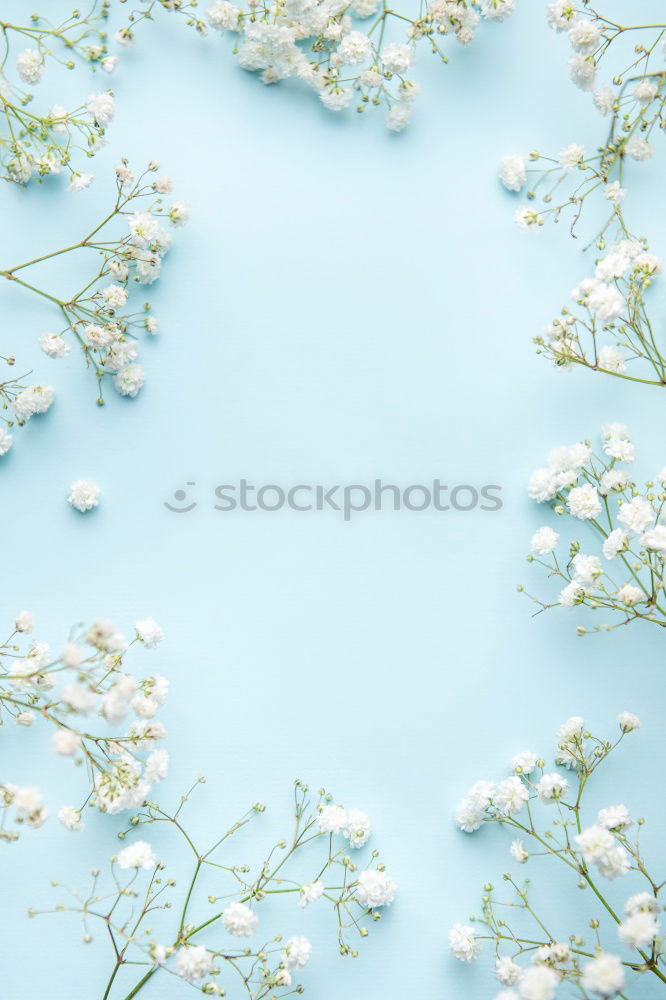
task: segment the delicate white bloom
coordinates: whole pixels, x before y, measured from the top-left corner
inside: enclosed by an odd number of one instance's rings
[[[598,814],[597,821],[597,825],[608,830],[622,830],[628,827],[633,823],[627,809],[624,805],[618,805],[601,809]]]
[[[474,929],[467,925],[456,923],[451,929],[449,933],[449,944],[454,955],[459,961],[469,962],[473,961],[479,955],[481,948],[481,943],[475,935]]]
[[[626,305],[624,297],[614,284],[610,284],[596,279],[587,297],[587,304],[589,308],[601,321],[605,323],[620,316],[624,310]]]
[[[479,0],[479,4],[482,16],[489,20],[503,21],[512,14],[515,8],[515,0]]]
[[[598,862],[607,852],[615,847],[615,841],[610,831],[601,826],[594,824],[584,830],[574,838],[578,848],[581,852],[586,863],[590,864]]]
[[[626,372],[626,364],[624,352],[618,347],[611,345],[603,345],[599,351],[598,356],[598,362],[601,369],[618,374],[622,374]]]
[[[110,91],[91,94],[88,99],[87,110],[97,125],[104,127],[110,123],[113,118],[115,110],[115,104],[113,96]]]
[[[33,85],[37,84],[40,80],[44,71],[44,60],[40,53],[34,49],[25,49],[17,56],[17,68],[20,78],[26,83]]]
[[[99,506],[100,488],[90,481],[84,480],[77,480],[71,484],[68,498],[68,502],[77,510],[82,513]]]
[[[402,131],[411,119],[412,113],[412,108],[410,104],[405,101],[401,101],[392,105],[386,119],[386,125],[391,131],[398,132]]]
[[[326,805],[320,808],[317,821],[320,831],[326,833],[339,833],[346,828],[348,820],[347,814],[343,807],[335,805]]]
[[[614,491],[622,492],[628,484],[629,477],[626,471],[616,468],[612,468],[603,473],[600,480],[598,489],[601,495],[605,496]],[[614,530],[620,530],[620,534],[625,534],[619,529]]]
[[[108,74],[113,73],[117,67],[119,61],[117,56],[105,56],[101,61],[101,65],[103,70]]]
[[[70,349],[69,345],[65,342],[61,334],[45,333],[38,340],[39,348],[48,356],[52,358],[61,358],[65,356],[69,353]]]
[[[511,764],[512,769],[517,772],[527,775],[531,774],[536,767],[538,758],[537,754],[530,752],[521,752],[513,757]]]
[[[564,797],[568,789],[568,781],[563,777],[556,773],[544,774],[537,784],[536,788],[539,800],[543,803],[550,804]]]
[[[311,942],[305,937],[301,935],[297,935],[292,937],[288,940],[282,953],[282,960],[287,969],[304,968],[310,958],[312,950]]]
[[[16,616],[15,623],[15,631],[26,634],[32,632],[34,627],[34,620],[32,615],[28,611],[23,611]]]
[[[500,163],[499,177],[504,187],[511,191],[520,191],[526,183],[526,166],[524,157],[517,154],[513,154],[503,157]]]
[[[364,32],[358,31],[352,31],[342,39],[336,53],[338,59],[341,64],[352,65],[357,65],[366,62],[370,57],[372,52],[372,48],[370,40]]]
[[[548,526],[543,526],[536,531],[532,537],[531,544],[531,551],[536,554],[541,555],[545,555],[551,553],[555,549],[560,535]]]
[[[58,820],[68,831],[81,831],[85,827],[80,813],[75,807],[69,806],[63,806],[58,813]]]
[[[146,760],[145,773],[146,779],[151,782],[157,782],[166,778],[168,774],[169,760],[169,755],[167,750],[163,749],[156,749],[151,752]]]
[[[659,900],[649,892],[645,891],[634,894],[626,901],[624,909],[628,917],[633,916],[638,913],[643,912],[656,916],[662,912],[662,908]]]
[[[344,835],[349,841],[350,847],[359,848],[363,846],[369,838],[371,831],[371,826],[370,821],[366,814],[357,809],[353,809],[348,812],[346,825],[343,831]]]
[[[638,534],[643,533],[654,520],[655,516],[652,504],[648,501],[639,496],[632,498],[630,501],[622,503],[617,515],[617,520],[629,530]]]
[[[164,633],[162,629],[152,616],[136,622],[134,627],[137,635],[147,649],[155,648],[160,641],[164,638]]]
[[[592,588],[602,573],[599,557],[579,553],[572,559],[572,565],[574,570],[576,582],[587,589]]]
[[[299,905],[303,908],[320,899],[324,890],[324,884],[318,879],[311,884],[306,884],[300,887]]]
[[[241,22],[241,9],[226,0],[214,0],[206,12],[206,16],[209,24],[215,29],[221,32],[227,30],[236,31],[240,30]]]
[[[152,870],[158,862],[151,846],[148,842],[141,840],[137,840],[119,852],[117,859],[118,864],[121,868],[126,869],[132,868],[137,869]]]
[[[636,83],[632,89],[632,95],[642,104],[647,105],[659,94],[659,87],[658,83],[651,79],[645,78]]]
[[[35,414],[45,413],[53,403],[55,396],[55,390],[49,385],[39,385],[21,391],[12,402],[12,410],[19,421],[26,421]]]
[[[350,103],[354,95],[352,90],[348,88],[333,87],[325,90],[320,93],[320,100],[329,110],[338,111],[344,110]]]
[[[578,18],[568,32],[568,38],[571,45],[574,50],[580,53],[587,54],[591,53],[597,48],[601,35],[599,28],[594,21],[583,18]]]
[[[633,159],[640,162],[651,158],[654,153],[654,147],[648,141],[635,134],[627,143],[625,149],[626,154]]]
[[[621,940],[632,948],[644,949],[651,945],[660,930],[660,925],[653,914],[643,911],[637,911],[618,927],[618,933]]]
[[[10,449],[13,443],[13,435],[3,428],[0,428],[0,457],[5,455]]]
[[[141,365],[136,363],[129,363],[121,368],[116,375],[114,379],[114,385],[119,394],[133,398],[136,396],[145,383],[144,371]]]
[[[515,862],[519,864],[523,864],[527,862],[529,858],[529,854],[521,840],[515,838],[510,845],[510,855]]]
[[[73,730],[65,728],[58,728],[52,737],[51,744],[54,752],[63,756],[73,756],[81,746],[81,738],[78,733]]]
[[[638,729],[641,727],[641,722],[638,716],[630,712],[624,711],[617,716],[617,721],[621,729],[624,733],[628,733]]]
[[[627,606],[632,607],[647,600],[645,593],[639,588],[632,584],[627,583],[617,590],[617,595],[618,599]]]
[[[190,216],[189,208],[185,202],[179,201],[172,204],[168,211],[168,216],[172,224],[176,227],[182,227],[188,223]]]
[[[471,833],[479,829],[482,824],[485,814],[486,805],[473,800],[469,798],[465,798],[458,805],[455,812],[455,821],[459,828],[464,832]]]
[[[585,159],[585,150],[583,146],[579,144],[574,143],[562,148],[559,152],[558,157],[560,164],[565,171],[569,172],[579,165]]]
[[[413,59],[413,53],[411,47],[403,43],[391,43],[382,50],[380,57],[385,70],[392,73],[403,74],[408,70],[412,63]]]
[[[74,172],[71,177],[68,189],[71,192],[78,192],[89,187],[94,179],[94,175],[89,173]]]
[[[494,968],[494,974],[500,984],[507,986],[517,985],[524,971],[522,967],[515,962],[508,956],[502,956],[496,960]]]
[[[595,519],[601,511],[601,505],[598,493],[595,487],[587,483],[571,490],[567,499],[567,506],[571,514],[575,517],[581,519]]]
[[[585,989],[601,997],[614,997],[625,985],[625,975],[623,966],[619,957],[606,953],[601,953],[594,959],[588,962],[583,968],[582,984]]]
[[[60,695],[60,700],[70,707],[73,711],[85,715],[90,714],[93,710],[95,706],[95,697],[92,691],[86,686],[76,683],[71,683],[62,688]]]
[[[584,91],[591,90],[594,85],[596,73],[596,65],[593,57],[588,55],[577,53],[568,60],[568,64],[570,68],[570,76],[575,85]]]
[[[234,902],[225,908],[222,914],[222,921],[225,928],[231,935],[239,937],[250,937],[256,932],[258,924],[258,918],[249,907],[242,903],[238,902]]]
[[[545,965],[537,965],[525,970],[519,984],[519,996],[525,1000],[553,1000],[560,981],[560,977],[555,970]]]
[[[614,92],[610,86],[606,85],[594,91],[593,101],[596,108],[604,117],[608,116],[613,109],[615,98]],[[618,184],[619,188],[619,182],[613,182]]]
[[[386,872],[373,869],[359,873],[356,897],[361,905],[370,909],[386,905],[390,905],[393,901],[397,887],[395,883]]]
[[[209,974],[213,966],[213,955],[203,946],[182,945],[176,952],[174,963],[176,974],[188,982],[197,982]]]
[[[494,803],[501,813],[511,816],[520,812],[529,799],[529,793],[528,789],[518,776],[511,776],[500,782],[495,792],[493,799]]]
[[[623,201],[626,195],[626,189],[622,188],[619,181],[614,181],[604,185],[604,197],[610,202],[615,205]]]
[[[126,289],[114,284],[111,284],[102,290],[103,299],[109,307],[115,309],[123,307],[127,303],[128,294]]]
[[[538,231],[543,224],[543,219],[536,211],[525,206],[521,206],[514,214],[514,220],[520,228],[526,231]]]
[[[604,542],[602,548],[603,553],[607,560],[611,560],[617,557],[617,555],[626,550],[628,546],[629,536],[623,529],[618,528],[613,530]]]
[[[546,16],[549,26],[559,32],[568,29],[575,20],[577,16],[576,8],[570,0],[557,0],[546,5]]]

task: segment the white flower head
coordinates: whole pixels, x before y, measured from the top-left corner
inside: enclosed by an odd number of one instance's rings
[[[450,947],[454,955],[459,961],[470,962],[474,960],[479,955],[481,948],[481,943],[476,936],[474,929],[470,926],[457,923],[451,928],[449,935],[449,941]]]
[[[71,484],[69,494],[67,499],[71,506],[82,513],[90,510],[98,506],[101,491],[97,485],[88,480],[77,480]]]
[[[395,896],[396,884],[386,872],[375,869],[370,869],[359,873],[356,897],[362,906],[372,909],[391,904]]]
[[[132,868],[137,869],[152,870],[157,864],[157,859],[150,844],[142,840],[138,840],[128,846],[119,852],[117,859],[118,864],[121,868],[126,869]]]
[[[225,908],[222,915],[222,921],[225,928],[231,935],[239,937],[250,937],[256,932],[258,924],[258,918],[248,906],[239,902],[234,902]]]

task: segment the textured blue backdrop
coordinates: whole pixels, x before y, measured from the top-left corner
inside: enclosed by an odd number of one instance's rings
[[[0,263],[7,265],[65,242],[99,213],[117,157],[160,160],[192,207],[192,224],[179,238],[153,299],[163,332],[143,350],[148,385],[135,402],[114,398],[100,411],[76,356],[54,363],[38,354],[36,336],[54,324],[51,311],[18,290],[3,288],[3,346],[56,385],[59,399],[47,418],[33,420],[2,465],[2,602],[5,620],[24,607],[36,614],[39,637],[58,643],[69,623],[107,615],[127,630],[136,617],[153,614],[168,632],[155,663],[172,679],[173,700],[166,710],[174,797],[196,773],[208,774],[199,824],[225,823],[258,797],[285,815],[294,776],[330,787],[343,802],[368,810],[401,895],[355,964],[337,959],[332,933],[316,928],[320,962],[304,980],[317,1000],[419,996],[491,996],[490,979],[456,964],[444,944],[448,925],[476,909],[481,884],[507,867],[507,840],[491,831],[469,840],[453,829],[450,810],[473,779],[500,776],[513,751],[529,747],[549,753],[555,727],[573,712],[610,731],[621,708],[639,712],[645,725],[617,763],[607,797],[644,812],[656,827],[665,816],[653,793],[663,751],[663,636],[639,625],[605,637],[576,639],[574,614],[532,617],[514,584],[532,580],[523,558],[531,532],[544,519],[524,495],[524,481],[551,446],[593,435],[604,420],[626,421],[634,431],[645,476],[665,464],[661,394],[584,374],[561,375],[535,357],[530,343],[589,267],[563,229],[528,238],[512,224],[513,201],[494,181],[498,155],[535,146],[551,149],[596,133],[591,101],[566,82],[565,45],[546,30],[541,4],[522,3],[511,22],[486,28],[469,50],[456,49],[447,68],[422,55],[415,74],[425,88],[410,130],[396,137],[377,118],[335,117],[297,87],[266,88],[236,67],[218,38],[205,43],[167,17],[144,32],[113,84],[119,105],[108,148],[93,163],[99,181],[77,197],[3,187]],[[6,996],[96,999],[108,962],[105,940],[85,950],[72,923],[54,917],[28,923],[26,907],[49,902],[51,877],[80,884],[87,869],[113,852],[115,821],[91,820],[92,834],[76,840],[53,824],[4,851],[2,934],[12,956],[2,964]],[[161,504],[188,479],[202,492],[243,476],[265,482],[393,480],[502,483],[505,508],[496,514],[363,514],[347,525],[332,514],[224,515],[205,506],[177,518]],[[14,782],[38,782],[42,743],[37,733],[7,733],[4,772]],[[660,163],[644,165],[630,195],[634,218],[663,252],[665,227],[650,216]],[[79,517],[64,502],[68,483],[79,476],[95,479],[103,489],[103,504],[93,516]],[[75,774],[55,761],[48,796],[53,808],[68,799]],[[181,996],[187,987],[172,980],[145,993],[158,1000]],[[76,268],[66,263],[45,271],[49,284],[76,279]],[[567,913],[582,904],[542,874]],[[62,84],[73,95],[89,85],[79,71]],[[256,830],[275,830],[268,813]]]

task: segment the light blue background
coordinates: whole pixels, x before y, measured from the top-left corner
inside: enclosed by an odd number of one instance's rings
[[[133,403],[114,396],[102,411],[77,356],[55,363],[39,354],[35,338],[56,322],[51,310],[19,290],[3,287],[3,348],[56,386],[59,398],[47,418],[32,420],[3,464],[3,618],[28,607],[38,620],[37,637],[59,644],[71,623],[108,615],[126,632],[136,618],[151,614],[164,625],[168,640],[145,663],[171,677],[173,697],[165,713],[173,764],[168,787],[174,799],[198,772],[208,776],[195,826],[222,828],[256,798],[285,818],[294,776],[325,785],[344,803],[368,810],[376,828],[373,836],[400,888],[398,900],[355,964],[337,959],[332,924],[314,934],[320,960],[302,978],[316,1000],[418,996],[489,998],[495,991],[484,967],[462,968],[448,955],[448,926],[477,909],[482,883],[506,869],[508,838],[493,829],[468,839],[452,827],[451,809],[474,779],[501,777],[512,753],[528,747],[549,754],[556,725],[573,713],[583,714],[599,733],[613,733],[618,710],[638,711],[645,725],[600,783],[600,805],[621,800],[653,823],[646,843],[660,846],[663,721],[663,635],[645,625],[582,641],[575,637],[576,613],[530,617],[531,606],[514,591],[518,581],[544,590],[539,574],[523,564],[529,537],[545,516],[525,498],[524,482],[552,446],[594,436],[601,422],[620,420],[632,425],[644,477],[664,465],[662,394],[584,373],[561,375],[534,355],[531,343],[591,266],[561,226],[534,239],[517,232],[511,218],[516,203],[496,183],[496,161],[504,152],[559,146],[601,133],[589,99],[566,82],[566,44],[546,30],[541,4],[521,2],[515,17],[502,26],[486,25],[468,51],[455,47],[447,68],[422,53],[415,75],[424,90],[411,128],[399,137],[385,131],[380,117],[332,116],[308,93],[290,84],[268,89],[236,67],[220,39],[200,40],[166,16],[144,30],[112,83],[119,104],[108,147],[94,162],[96,185],[78,196],[3,187],[0,263],[6,266],[75,239],[102,213],[110,186],[104,175],[125,154],[136,165],[156,157],[193,209],[152,297],[163,332],[143,349],[148,385]],[[52,902],[51,877],[83,886],[87,870],[113,852],[117,821],[91,817],[88,834],[76,840],[53,823],[4,851],[3,934],[12,956],[2,964],[6,996],[99,998],[110,964],[105,940],[85,950],[68,920],[54,917],[28,923],[26,908]],[[201,493],[242,476],[261,482],[449,481],[503,484],[505,508],[496,514],[363,514],[347,525],[336,514],[220,514],[208,503],[187,516],[170,515],[161,503],[189,479]],[[5,779],[47,784],[51,807],[72,800],[76,774],[58,761],[44,780],[39,732],[6,732]],[[638,167],[627,207],[636,225],[664,252],[664,227],[653,215],[660,161]],[[573,889],[565,893],[550,866],[540,866],[541,896],[561,914],[557,930],[564,935],[590,915]],[[103,504],[92,516],[78,517],[64,501],[70,481],[90,477],[103,487]],[[63,262],[43,272],[50,287],[76,287],[86,272]],[[63,85],[74,95],[109,83],[77,71]],[[187,989],[171,980],[145,991],[146,999],[171,1000]],[[257,824],[257,845],[281,834],[268,814]],[[244,860],[263,856],[250,834]],[[292,930],[311,932],[298,911]]]

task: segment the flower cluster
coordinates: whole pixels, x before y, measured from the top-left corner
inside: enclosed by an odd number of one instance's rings
[[[302,924],[304,906],[328,906],[333,910],[340,954],[356,956],[357,952],[347,940],[349,931],[361,938],[369,936],[365,921],[379,922],[382,908],[392,902],[397,888],[373,849],[365,863],[357,864],[345,851],[346,846],[362,847],[370,833],[366,814],[337,807],[325,790],[320,790],[312,807],[308,787],[298,780],[294,789],[295,826],[289,837],[277,841],[256,868],[231,863],[220,856],[229,839],[266,808],[259,803],[204,849],[187,830],[182,813],[190,793],[183,797],[177,810],[170,814],[151,801],[131,819],[130,828],[120,834],[122,840],[142,827],[142,836],[155,824],[168,824],[175,837],[186,845],[192,856],[192,874],[176,902],[177,882],[169,876],[167,859],[157,856],[148,839],[133,840],[112,858],[109,889],[99,887],[100,871],[95,869],[88,897],[72,891],[72,905],[59,905],[56,910],[79,913],[84,925],[84,939],[90,942],[95,922],[111,937],[115,956],[104,995],[108,997],[119,974],[134,976],[122,987],[134,998],[152,978],[172,974],[199,989],[204,995],[221,996],[240,979],[244,995],[256,1000],[269,996],[281,997],[304,991],[294,980],[311,959],[312,945],[306,936],[291,932]],[[290,932],[255,944],[270,900],[284,903],[282,916]],[[150,913],[151,926],[156,910],[175,911],[173,927],[161,929],[159,938],[145,923]],[[200,890],[205,876],[210,882],[206,905]]]
[[[646,307],[646,292],[662,269],[662,260],[649,252],[645,243],[625,239],[613,246],[597,261],[593,276],[584,279],[571,293],[571,298],[580,308],[579,312],[565,307],[547,328],[544,336],[536,337],[537,351],[547,357],[558,367],[567,368],[574,364],[581,365],[591,370],[649,384],[666,385],[666,360],[658,344]],[[627,373],[629,365],[634,372],[638,368],[639,374]],[[653,377],[641,377],[640,371]]]
[[[445,36],[453,36],[462,46],[472,42],[480,20],[503,21],[514,10],[515,0],[431,0],[423,4],[417,18],[380,4],[378,0],[250,0],[241,7],[227,0],[213,0],[207,11],[205,23],[191,15],[188,19],[202,35],[210,28],[233,36],[239,65],[246,70],[259,73],[263,82],[269,84],[295,77],[317,94],[326,108],[338,112],[353,104],[360,114],[372,107],[385,107],[387,128],[399,132],[408,124],[420,87],[410,78],[417,47],[421,43],[444,62],[449,61],[441,45]],[[146,14],[133,13],[123,39],[130,43],[136,25]],[[162,7],[189,8],[194,5],[160,2]],[[405,29],[389,40],[390,25]]]
[[[566,34],[571,51],[568,62],[572,79],[577,86],[592,93],[595,108],[609,122],[604,140],[595,139],[592,151],[577,142],[564,146],[557,155],[544,155],[533,149],[527,156],[513,154],[504,158],[500,170],[501,180],[509,190],[519,191],[526,187],[528,202],[542,201],[538,209],[529,204],[518,209],[515,219],[522,228],[536,230],[549,218],[557,221],[567,212],[571,212],[571,233],[575,232],[586,202],[602,194],[608,209],[608,216],[597,235],[599,249],[604,249],[604,234],[615,220],[622,237],[631,237],[622,214],[627,161],[643,162],[654,154],[653,136],[666,126],[666,72],[663,61],[666,51],[666,23],[621,25],[594,9],[584,0],[580,4],[556,0],[547,5],[548,24],[557,32]],[[599,72],[610,61],[607,82],[599,81]]]
[[[0,271],[0,276],[53,302],[64,325],[39,337],[39,346],[50,359],[64,358],[73,346],[80,349],[86,365],[95,375],[98,388],[97,404],[103,405],[103,381],[111,378],[115,391],[124,396],[135,397],[144,383],[144,370],[137,360],[139,344],[134,331],[156,334],[159,326],[147,302],[134,311],[126,310],[132,284],[151,285],[160,275],[163,259],[172,244],[172,237],[163,224],[171,229],[183,226],[189,219],[187,204],[177,201],[165,206],[162,197],[173,190],[170,177],[155,174],[160,168],[154,161],[137,177],[124,159],[116,168],[116,199],[111,209],[100,222],[77,243]],[[96,259],[92,275],[88,275],[82,288],[73,295],[58,297],[26,281],[22,275],[32,265],[83,249],[92,251]],[[13,380],[0,387],[4,408],[13,415],[3,417],[7,426],[22,425],[35,413],[43,413],[52,403],[55,391],[49,386],[24,386]],[[10,435],[4,431],[5,452],[11,444]]]
[[[169,682],[157,672],[141,679],[125,670],[124,661],[131,647],[154,648],[164,635],[152,617],[135,623],[133,640],[127,641],[108,620],[97,621],[87,630],[73,633],[57,655],[46,643],[27,639],[33,630],[33,617],[25,611],[17,616],[11,636],[0,647],[0,722],[24,728],[40,725],[50,731],[50,749],[56,756],[69,757],[87,773],[88,787],[78,806],[63,806],[57,817],[69,831],[83,829],[83,809],[88,805],[112,814],[141,804],[150,793],[153,784],[167,776],[168,752],[158,746],[165,736],[164,726],[155,717],[167,697]],[[9,841],[17,839],[20,825],[41,826],[48,816],[40,790],[6,783],[0,786],[0,838]],[[94,733],[89,730],[91,717],[99,720]]]
[[[33,14],[27,24],[2,23],[2,58],[0,64],[0,165],[5,179],[24,184],[35,178],[64,173],[69,177],[70,190],[80,190],[92,181],[92,175],[80,171],[72,162],[78,154],[91,158],[105,142],[105,131],[114,116],[114,99],[111,90],[102,88],[92,93],[78,106],[68,109],[57,103],[36,113],[31,110],[34,98],[33,88],[39,84],[50,60],[73,70],[77,60],[108,75],[116,69],[117,58],[108,53],[104,29],[109,3],[96,0],[87,14],[76,11],[61,23],[55,24],[46,18]],[[15,74],[6,75],[13,65]]]
[[[610,612],[619,617],[615,624],[595,625],[594,631],[605,631],[641,619],[666,627],[666,598],[664,594],[666,555],[666,524],[662,519],[666,495],[666,467],[640,489],[625,467],[634,460],[634,447],[624,424],[610,424],[602,427],[602,455],[594,454],[588,441],[556,448],[548,456],[548,464],[532,473],[528,487],[530,499],[549,504],[557,516],[588,523],[598,540],[598,555],[575,539],[566,547],[565,555],[558,557],[559,534],[549,524],[539,528],[533,536],[528,561],[544,567],[550,576],[564,584],[556,601],[548,603],[532,597],[542,610],[560,606],[571,607],[585,606],[593,610]],[[589,631],[581,624],[578,634]]]
[[[591,736],[582,718],[573,716],[562,725],[556,735],[556,771],[547,771],[545,760],[531,750],[517,754],[511,763],[511,774],[499,782],[477,781],[456,811],[457,825],[468,834],[491,822],[503,825],[516,835],[509,852],[515,865],[535,864],[535,857],[553,859],[591,899],[578,903],[576,910],[582,914],[594,907],[597,913],[589,919],[589,937],[577,932],[567,935],[551,924],[551,918],[538,915],[529,892],[529,883],[521,886],[510,873],[503,876],[513,892],[508,902],[497,898],[491,883],[484,886],[481,915],[451,928],[450,943],[455,958],[467,963],[477,958],[486,940],[494,943],[494,975],[501,989],[495,1000],[552,1000],[569,985],[582,997],[625,997],[625,985],[635,987],[644,976],[666,982],[665,960],[661,924],[663,879],[650,875],[639,844],[643,819],[633,819],[625,804],[609,805],[584,821],[584,795],[594,774],[627,734],[640,728],[640,719],[628,711],[618,714],[619,735],[610,741]],[[625,902],[620,913],[599,880],[627,879],[632,886],[624,891]]]

